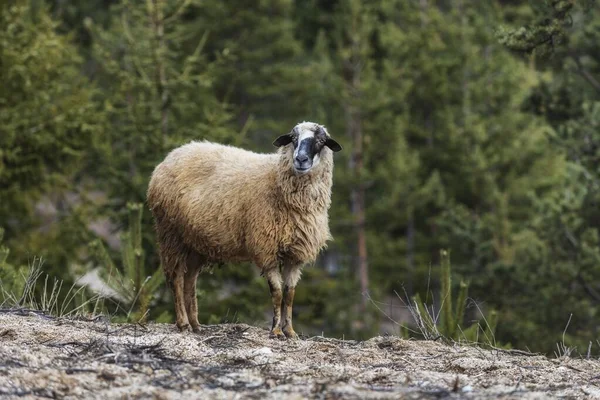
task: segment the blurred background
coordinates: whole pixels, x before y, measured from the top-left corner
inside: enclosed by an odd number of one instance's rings
[[[0,8],[0,225],[4,230],[0,260],[0,303],[19,302],[33,267],[41,278],[28,295],[42,300],[53,287],[60,303],[83,312],[107,311],[117,320],[173,322],[172,297],[162,279],[145,193],[151,172],[170,150],[191,140],[212,140],[262,152],[274,151],[271,141],[305,119],[324,124],[345,150],[337,154],[330,224],[335,241],[315,264],[306,268],[295,299],[295,323],[298,333],[354,338],[385,334],[423,337],[428,314],[434,322],[447,324],[451,313],[459,329],[448,335],[460,340],[467,333],[493,331],[493,344],[552,353],[558,342],[599,354],[600,266],[600,11],[595,1],[443,0],[324,1],[258,0],[87,0],[3,0]],[[241,322],[268,327],[271,317],[269,290],[253,265],[225,266],[199,278],[200,323]],[[102,303],[86,301],[101,292]]]

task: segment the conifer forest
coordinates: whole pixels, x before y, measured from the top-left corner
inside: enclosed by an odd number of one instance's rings
[[[561,345],[600,356],[600,4],[593,0],[87,0],[3,0],[0,7],[0,306],[35,304],[58,314],[106,314],[116,321],[174,323],[173,299],[160,267],[152,216],[145,201],[151,171],[173,149],[192,140],[207,140],[263,153],[276,151],[271,142],[303,120],[323,124],[344,149],[336,154],[329,227],[334,238],[313,265],[306,266],[296,291],[294,318],[297,334],[364,339],[380,334],[431,339],[440,337],[552,354]],[[199,276],[197,292],[200,324],[239,322],[267,328],[272,318],[268,284],[253,264],[227,264]]]

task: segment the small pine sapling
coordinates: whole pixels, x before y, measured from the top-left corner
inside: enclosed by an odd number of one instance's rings
[[[150,303],[164,278],[162,272],[158,267],[151,276],[146,272],[145,263],[145,255],[142,245],[142,236],[141,225],[143,209],[143,204],[137,203],[128,203],[129,223],[128,230],[121,235],[121,268],[117,267],[100,239],[94,240],[90,245],[97,261],[102,267],[101,274],[106,284],[118,294],[122,304],[126,307],[126,319],[130,321],[145,322],[150,308]]]
[[[433,305],[429,308],[421,299],[418,293],[413,297],[412,304],[409,308],[418,327],[424,338],[433,339],[444,338],[448,340],[458,340],[462,339],[470,342],[485,343],[495,345],[494,333],[496,328],[498,317],[496,311],[492,310],[487,318],[478,307],[483,319],[473,323],[467,327],[463,325],[467,304],[469,283],[464,281],[460,282],[455,305],[453,309],[452,277],[450,255],[447,250],[441,250],[440,254],[441,260],[440,283],[440,311],[435,313]]]

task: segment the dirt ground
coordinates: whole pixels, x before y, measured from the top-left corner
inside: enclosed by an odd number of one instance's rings
[[[558,360],[536,355],[516,354],[467,346],[450,346],[435,342],[405,340],[394,337],[378,337],[362,342],[315,337],[292,341],[269,339],[267,330],[240,324],[231,324],[204,326],[201,334],[178,333],[173,325],[151,324],[145,326],[126,324],[111,324],[100,318],[93,321],[55,319],[35,312],[0,310],[0,398],[70,398],[243,399],[299,399],[306,398],[329,399],[514,398],[538,399],[555,398],[600,398],[600,361],[568,358]]]

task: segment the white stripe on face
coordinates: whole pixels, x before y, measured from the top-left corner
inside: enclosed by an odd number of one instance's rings
[[[305,130],[303,130],[300,134],[298,138],[297,146],[296,147],[293,154],[294,158],[297,157],[301,142],[305,139],[310,138],[315,136],[315,132],[309,129]]]

